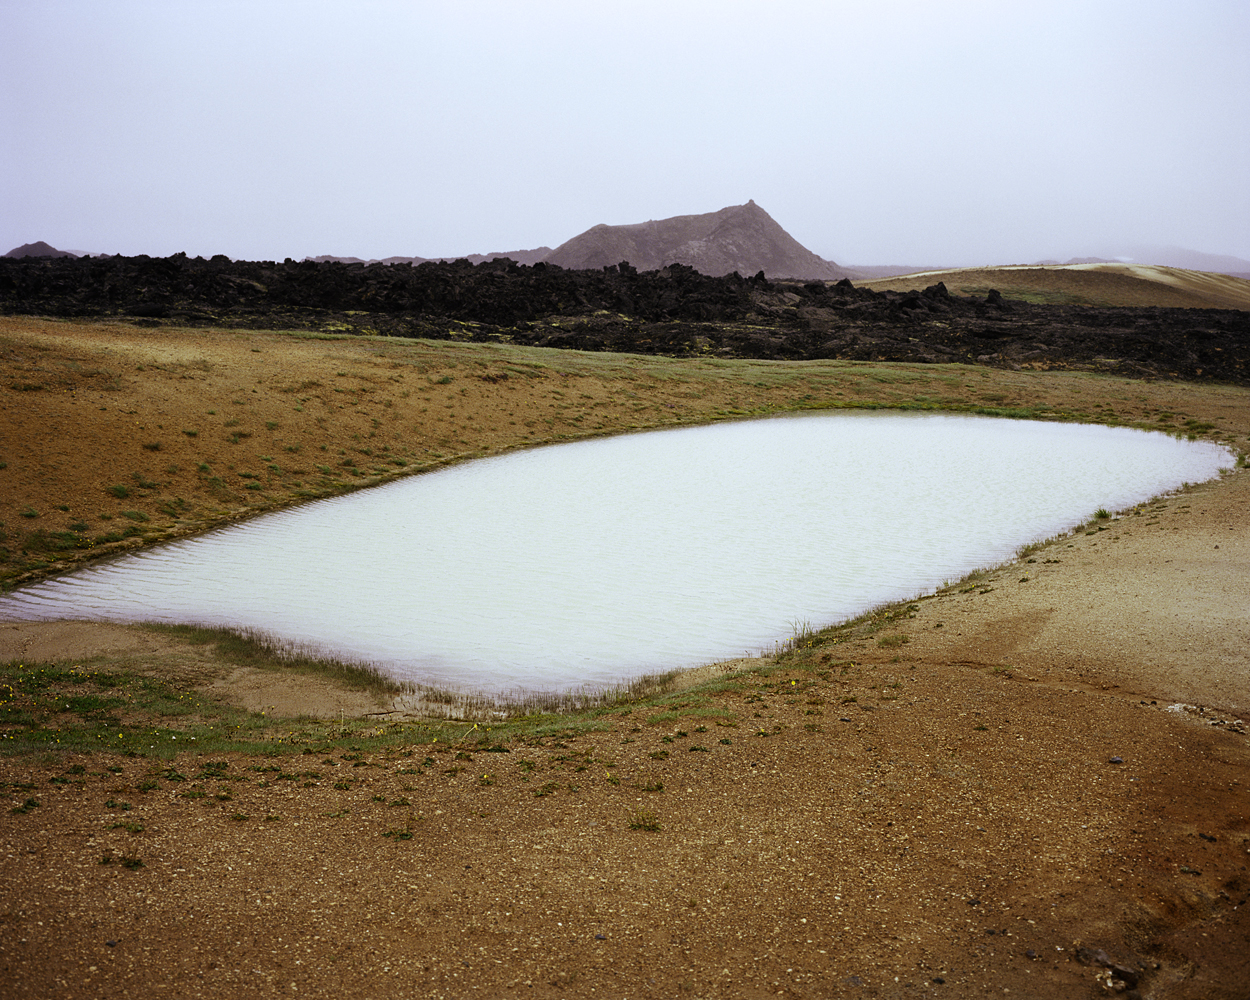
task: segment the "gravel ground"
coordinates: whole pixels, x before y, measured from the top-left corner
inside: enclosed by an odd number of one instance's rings
[[[1250,479],[1238,472],[1049,544],[1022,561],[917,603],[882,631],[854,630],[803,659],[740,663],[723,687],[667,714],[644,708],[610,715],[598,731],[571,730],[488,753],[485,743],[429,743],[418,724],[411,743],[383,751],[206,757],[188,751],[172,762],[106,755],[0,759],[8,805],[0,812],[0,995],[21,997],[284,996],[689,997],[1105,996],[1111,989],[1152,998],[1241,998],[1250,979],[1250,759],[1243,723],[1250,711]],[[3,420],[21,432],[21,455],[40,457],[2,502],[48,510],[104,509],[103,492],[125,463],[74,459],[108,445],[122,453],[112,408],[138,409],[129,381],[166,390],[160,398],[166,429],[187,426],[206,400],[132,375],[134,357],[107,404],[83,391],[5,395]],[[1058,376],[1047,390],[1222,422],[1220,430],[1245,436],[1248,408],[1242,391]],[[131,656],[136,663],[161,651],[145,633],[75,623],[0,627],[0,657]],[[190,688],[230,693],[232,673],[206,662],[181,680]],[[187,483],[191,513],[161,531],[192,531],[220,516]],[[327,409],[323,439],[332,447],[370,424],[346,410],[340,425]],[[1041,396],[1036,373],[994,373],[995,390]],[[107,338],[72,345],[79,358],[90,350],[132,350]],[[198,393],[235,360],[207,359]],[[508,400],[514,413],[557,401],[533,394]],[[305,690],[335,714],[333,690]],[[53,342],[27,333],[10,352]],[[266,446],[216,442],[214,454]],[[68,422],[72,404],[101,422]]]

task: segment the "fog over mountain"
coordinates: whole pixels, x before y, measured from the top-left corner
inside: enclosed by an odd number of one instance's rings
[[[757,201],[802,247],[839,266],[979,266],[1092,256],[1148,259],[1128,248],[1173,246],[1250,259],[1250,146],[1244,138],[1250,110],[1250,3],[1227,0],[1181,5],[1160,0],[1015,4],[965,0],[857,4],[810,0],[717,4],[638,0],[630,4],[371,1],[367,4],[82,2],[40,3],[0,2],[0,247],[41,239],[65,250],[282,261],[330,254],[360,258],[494,256],[486,250],[555,247],[592,227],[669,219]],[[686,247],[687,258],[714,272],[734,265],[722,248]]]
[[[355,264],[411,264],[467,260],[474,265],[502,258],[527,266],[542,262],[574,270],[603,268],[626,262],[639,271],[657,270],[673,263],[685,264],[708,276],[753,275],[761,271],[769,278],[811,280],[871,280],[940,269],[947,265],[864,264],[842,265],[820,257],[799,243],[760,206],[750,199],[745,205],[729,206],[718,211],[624,225],[596,225],[553,249],[547,246],[458,257],[392,256],[372,259],[324,254],[306,260]],[[1030,262],[1033,267],[1098,263],[1128,263],[1157,265],[1250,278],[1250,260],[1228,255],[1216,255],[1174,246],[1162,247],[1126,247],[1127,253],[1047,258]],[[95,252],[60,250],[41,240],[10,249],[5,258],[106,256]],[[986,262],[988,267],[1021,262]]]
[[[804,247],[752,199],[745,204],[726,207],[718,211],[624,225],[596,225],[553,248],[545,247],[453,257],[393,256],[371,259],[350,256],[322,255],[306,258],[319,263],[334,262],[353,264],[411,264],[465,260],[475,265],[505,257],[526,266],[542,262],[573,270],[596,270],[625,262],[640,271],[658,270],[674,263],[686,265],[712,278],[734,273],[747,276],[763,272],[768,278],[811,280],[869,280],[938,269],[945,265],[862,264],[845,266],[825,259]],[[1032,261],[1033,267],[1099,263],[1136,263],[1250,277],[1250,260],[1228,255],[1210,254],[1174,246],[1162,247],[1127,247],[1128,253],[1050,258]],[[42,240],[12,249],[5,257],[79,257],[99,254],[59,250]],[[986,261],[986,267],[1020,262]]]

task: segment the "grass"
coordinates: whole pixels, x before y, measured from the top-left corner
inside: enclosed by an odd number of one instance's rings
[[[471,770],[476,753],[509,753],[508,745],[538,746],[606,727],[609,716],[643,705],[715,714],[723,720],[725,709],[706,705],[707,695],[696,692],[678,698],[637,688],[599,699],[541,700],[564,711],[513,711],[505,718],[492,711],[482,725],[447,719],[379,723],[368,719],[284,719],[247,711],[213,699],[188,684],[181,685],[146,675],[129,659],[110,663],[0,663],[0,755],[80,753],[133,756],[169,761],[183,751],[211,757],[234,751],[279,755],[352,749],[342,757],[354,766],[372,766],[363,753],[396,745],[462,748],[456,759],[467,763],[443,770],[443,774]],[[152,627],[193,647],[212,645],[211,654],[224,664],[323,676],[336,682],[385,695],[404,689],[363,666],[319,659],[265,641],[262,637],[188,626]],[[185,798],[229,800],[226,788],[205,789],[201,782],[231,782],[228,762],[208,760],[190,778],[171,766],[146,779],[145,792],[161,781],[182,787]],[[262,783],[311,783],[323,778],[317,771],[273,767],[263,768]],[[534,760],[520,758],[515,772],[525,781],[540,766]],[[536,785],[535,797],[555,795],[560,785],[546,782]],[[484,785],[494,784],[495,774],[484,769],[479,780]],[[352,778],[335,780],[334,788],[351,789]],[[434,766],[434,758],[426,757],[422,768]],[[609,771],[608,783],[620,783]]]
[[[220,627],[153,624],[146,627],[156,632],[178,638],[191,646],[211,645],[216,656],[229,663],[276,671],[308,673],[326,677],[355,690],[363,690],[383,695],[395,695],[412,689],[386,677],[367,664],[320,656],[293,643],[274,640],[255,630],[234,630]]]
[[[662,825],[656,814],[649,810],[643,809],[635,812],[631,815],[628,824],[629,829],[656,832],[662,830]]]
[[[370,752],[394,748],[411,757],[423,747],[432,752],[452,752],[464,763],[445,768],[429,755],[401,773],[420,775],[435,767],[440,774],[475,773],[477,784],[488,787],[500,779],[493,769],[473,765],[477,755],[564,744],[583,732],[605,729],[613,717],[675,715],[697,735],[710,730],[700,720],[736,727],[736,713],[715,698],[775,673],[763,665],[705,682],[685,691],[638,691],[593,705],[501,717],[474,724],[446,719],[403,721],[284,719],[238,709],[207,698],[202,692],[140,673],[143,666],[128,660],[109,664],[0,664],[0,754],[42,756],[70,752],[172,761],[179,752],[196,752],[184,775],[175,764],[147,773],[140,793],[164,786],[186,798],[208,805],[230,801],[229,781],[247,780],[247,775],[231,774],[229,761],[217,758],[229,751],[258,752],[276,763],[251,765],[261,788],[282,783],[309,786],[323,779],[320,772],[280,763],[281,756],[336,754],[353,768],[371,768]],[[226,665],[244,661],[264,668],[341,676],[342,664],[321,664],[306,657],[289,659],[260,639],[217,630],[164,629],[192,644],[209,645]],[[615,761],[582,759],[574,754],[555,759],[563,765],[519,755],[509,779],[535,782],[530,794],[541,800],[565,789],[575,795],[591,778],[620,786]],[[588,774],[564,785],[541,774],[551,765]],[[130,830],[124,802],[110,799],[110,807],[121,813],[116,829]],[[804,681],[774,681],[788,692],[805,690]],[[354,778],[334,780],[334,789],[355,789]],[[365,685],[377,682],[368,672],[348,675]],[[662,780],[658,777],[647,781],[645,791],[662,791]],[[715,748],[697,744],[683,747],[688,752],[715,752]],[[685,729],[674,729],[676,740],[690,735]],[[109,765],[104,769],[120,775],[122,766]],[[396,799],[389,805],[406,806],[406,800]]]
[[[0,753],[8,755],[51,752],[112,753],[169,759],[182,750],[219,751],[251,749],[274,740],[274,721],[258,713],[251,713],[212,700],[194,690],[181,690],[172,684],[125,670],[102,670],[83,665],[46,663],[29,665],[13,661],[0,666]],[[166,781],[180,781],[186,778],[171,769],[163,775]]]
[[[453,717],[415,722],[377,722],[366,719],[282,719],[237,708],[211,698],[188,684],[181,685],[143,673],[154,666],[125,660],[108,663],[0,663],[0,754],[114,753],[168,760],[189,749],[210,756],[233,751],[261,751],[268,754],[296,753],[313,743],[326,748],[354,745],[353,740],[369,748],[405,744],[466,745],[465,761],[475,752],[508,752],[505,741],[528,743],[603,728],[605,716],[643,698],[657,699],[672,675],[650,687],[641,683],[608,692],[535,695],[500,712],[494,700],[417,691],[380,675],[368,666],[319,657],[260,635],[207,627],[154,625],[148,627],[192,647],[204,647],[221,664],[324,677],[332,683],[385,696],[415,697],[445,709],[444,716],[464,716],[476,703],[488,724],[467,726]],[[223,762],[209,762],[193,780],[229,781]],[[268,781],[320,780],[316,771],[281,772],[275,767]],[[179,783],[187,778],[169,767],[162,778]],[[520,760],[521,774],[527,774],[536,764]],[[191,789],[188,797],[206,798],[204,789]],[[544,785],[537,792],[541,798],[556,791]],[[350,788],[350,779],[339,779],[335,788]],[[428,700],[435,695],[444,699],[440,704]],[[695,698],[684,701],[697,710]],[[486,771],[484,783],[495,779]]]

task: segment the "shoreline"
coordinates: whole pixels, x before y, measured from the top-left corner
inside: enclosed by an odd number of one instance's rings
[[[272,634],[259,627],[205,626],[189,622],[173,624],[173,628],[208,628],[255,640],[276,651],[277,658],[323,661],[374,674],[395,690],[386,712],[375,710],[368,714],[411,720],[426,717],[486,722],[541,711],[563,714],[635,699],[643,692],[651,694],[690,686],[695,678],[726,673],[729,663],[758,663],[795,647],[797,636],[775,642],[771,653],[764,647],[754,656],[706,661],[659,671],[646,671],[609,684],[530,687],[517,683],[501,690],[434,679],[422,680],[397,676],[386,664],[352,656],[329,647],[314,646]],[[1012,558],[974,568],[959,579],[872,606],[852,616],[812,628],[809,622],[800,623],[802,633],[836,635],[852,632],[856,625],[910,604],[945,597],[964,590],[967,583],[1023,567],[1026,557],[1087,534],[1116,529],[1122,519],[1184,496],[1188,489],[1218,483],[1236,473],[1230,466],[1206,481],[1187,483],[1120,510],[1082,522],[1056,534],[1017,546]],[[58,635],[65,628],[76,634],[75,656],[88,659],[93,651],[80,640],[83,633],[95,628],[170,628],[171,623],[104,619],[0,617],[0,662],[17,659],[20,649],[29,648],[34,659],[62,659]],[[340,709],[337,700],[333,706],[312,706],[311,714],[327,717]],[[1243,703],[1216,706],[1233,711],[1250,710],[1250,697]],[[309,704],[301,700],[302,714],[309,714]],[[280,701],[268,703],[278,709]]]

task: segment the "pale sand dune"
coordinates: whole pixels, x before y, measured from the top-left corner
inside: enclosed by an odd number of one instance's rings
[[[1126,274],[1143,280],[1156,282],[1206,298],[1217,308],[1250,309],[1250,280],[1220,273],[1190,270],[1163,266],[1127,263],[1087,264],[1065,265],[1058,269],[1067,270],[1084,270],[1107,274]]]
[[[984,295],[989,288],[995,288],[1008,298],[1023,298],[1030,301],[1108,306],[1155,306],[1181,308],[1250,309],[1250,280],[1225,275],[1152,265],[1103,263],[1043,266],[1022,265],[938,270],[856,283],[877,290],[905,291],[943,282],[953,295]]]

